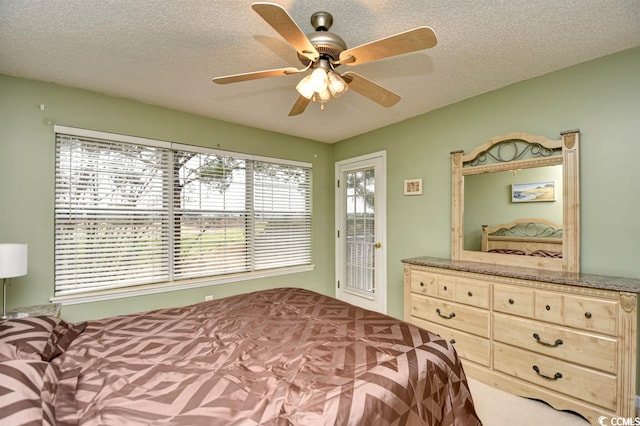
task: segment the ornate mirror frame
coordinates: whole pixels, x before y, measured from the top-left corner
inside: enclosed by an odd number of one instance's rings
[[[523,132],[514,132],[494,137],[465,156],[463,151],[452,151],[452,239],[451,256],[452,260],[472,261],[494,264],[573,272],[580,272],[580,217],[579,186],[579,129],[561,132],[561,139],[555,140]],[[501,171],[522,169],[554,165],[563,164],[562,223],[563,227],[562,240],[562,258],[528,256],[464,250],[464,176]],[[526,147],[521,150],[516,143]],[[503,155],[503,151],[508,151],[508,155]]]

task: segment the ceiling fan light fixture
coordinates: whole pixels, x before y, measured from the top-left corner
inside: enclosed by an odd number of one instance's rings
[[[328,84],[328,78],[327,71],[322,68],[315,68],[311,74],[311,81],[313,88],[315,92],[319,93],[326,89]]]
[[[296,87],[297,91],[303,96],[308,99],[311,99],[314,94],[317,93],[319,94],[327,89],[329,82],[326,70],[322,68],[315,68],[312,73],[306,76],[300,81]]]
[[[348,85],[340,75],[333,71],[328,71],[328,87],[333,97],[338,97],[345,93],[348,89]]]
[[[296,88],[299,93],[307,99],[311,99],[315,102],[319,102],[324,103],[340,96],[348,89],[348,85],[341,76],[331,69],[327,70],[321,67],[316,67],[312,73],[304,77],[298,84]]]
[[[318,96],[318,100],[323,103],[328,102],[332,99],[334,98],[334,97],[328,87],[325,87],[325,89],[319,92],[317,92]]]
[[[311,99],[315,92],[314,85],[311,80],[312,78],[311,74],[309,74],[300,81],[296,87],[296,89],[301,95],[307,99]]]

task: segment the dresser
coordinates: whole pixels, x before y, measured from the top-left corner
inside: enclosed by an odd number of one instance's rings
[[[469,377],[514,394],[545,401],[557,409],[577,412],[596,426],[599,416],[635,418],[637,328],[637,295],[640,291],[640,280],[544,270],[424,257],[403,259],[405,320],[441,335],[453,344]]]

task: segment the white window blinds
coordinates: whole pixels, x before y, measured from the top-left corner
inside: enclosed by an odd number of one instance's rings
[[[125,137],[88,131],[101,137],[56,133],[55,236],[55,296],[186,279],[311,264],[311,169],[308,164],[253,157],[180,145],[177,150],[167,143],[132,143]]]
[[[187,151],[175,151],[174,156],[176,176],[174,183],[174,276],[178,279],[247,271],[251,269],[250,260],[250,241],[252,237],[250,230],[251,213],[246,202],[247,193],[246,176],[246,161],[225,156],[192,153]]]
[[[255,220],[254,238],[255,244],[255,269],[262,269],[311,263],[310,251],[304,249],[311,245],[311,213],[310,200],[308,196],[310,184],[310,170],[297,167],[261,162],[254,162],[254,204],[253,208]]]

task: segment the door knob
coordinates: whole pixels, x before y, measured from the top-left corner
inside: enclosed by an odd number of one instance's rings
[[[374,248],[378,249],[381,248],[381,244],[380,242],[376,242],[375,244],[374,242]]]

